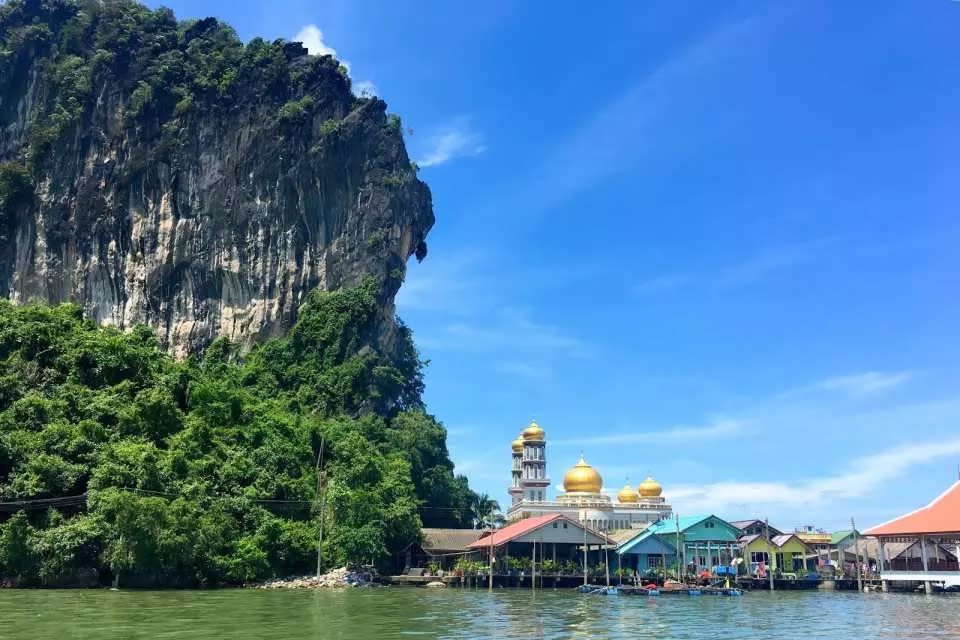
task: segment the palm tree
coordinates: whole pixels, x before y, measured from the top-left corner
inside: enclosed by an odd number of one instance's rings
[[[472,520],[475,529],[496,528],[501,526],[505,523],[505,519],[501,512],[499,502],[489,497],[486,493],[474,495],[470,507]]]

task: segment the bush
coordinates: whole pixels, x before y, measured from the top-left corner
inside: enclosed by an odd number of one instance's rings
[[[293,124],[302,122],[310,117],[310,113],[314,105],[314,99],[308,95],[297,100],[293,100],[288,102],[281,107],[278,113],[278,119],[281,123],[288,124]]]

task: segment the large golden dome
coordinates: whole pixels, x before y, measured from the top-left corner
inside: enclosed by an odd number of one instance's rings
[[[620,491],[618,495],[618,501],[621,503],[638,503],[638,493],[627,483]]]
[[[582,453],[579,462],[566,473],[563,481],[563,485],[566,492],[600,493],[602,489],[602,477],[594,468],[585,462]]]
[[[662,492],[662,486],[649,475],[638,487],[638,492],[641,497],[659,497]]]
[[[524,441],[522,436],[519,437],[512,441],[511,447],[513,452],[522,452],[523,448]]]
[[[522,439],[529,441],[543,441],[545,438],[545,431],[533,420],[528,427],[522,432]]]

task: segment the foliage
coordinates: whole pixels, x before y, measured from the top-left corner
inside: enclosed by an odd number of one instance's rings
[[[501,512],[499,503],[495,500],[490,498],[486,493],[474,495],[470,507],[471,516],[473,523],[473,527],[476,529],[497,528],[505,524],[505,519]]]
[[[335,135],[339,130],[341,125],[341,121],[334,119],[326,119],[322,124],[320,128],[320,135],[325,136]]]
[[[202,357],[177,363],[162,350],[149,330],[141,326],[127,333],[94,326],[76,306],[17,306],[0,301],[0,500],[53,499],[53,508],[6,515],[0,526],[0,576],[23,584],[50,583],[76,575],[120,574],[124,584],[188,585],[239,582],[310,571],[315,565],[319,523],[324,521],[324,563],[385,562],[417,537],[421,526],[465,526],[471,521],[472,494],[464,477],[455,476],[445,443],[445,429],[423,410],[421,365],[408,330],[399,323],[397,347],[387,354],[378,343],[377,323],[383,314],[372,281],[352,289],[335,293],[313,292],[288,336],[266,343],[243,357],[227,340],[216,340]],[[325,509],[318,510],[316,466],[322,441]]]
[[[33,184],[29,171],[23,166],[12,163],[2,163],[0,167],[0,246],[8,242],[11,224],[14,219],[14,211],[17,206],[27,202],[33,193]]]
[[[305,121],[310,115],[312,109],[315,103],[314,98],[308,95],[297,100],[293,100],[288,102],[281,107],[278,113],[278,119],[283,123],[291,124]]]
[[[282,122],[296,123],[319,110],[329,117],[342,115],[350,106],[350,81],[346,69],[330,56],[311,57],[283,40],[268,42],[256,37],[245,45],[230,26],[212,18],[178,21],[168,8],[151,9],[132,0],[13,0],[0,4],[0,105],[15,104],[30,82],[37,100],[29,103],[26,158],[36,174],[54,160],[51,150],[82,143],[84,137],[103,135],[104,124],[94,115],[113,106],[118,97],[123,123],[146,141],[178,131],[171,123],[190,113],[227,113],[244,104],[272,106]],[[0,129],[9,125],[14,115],[9,106],[0,110]]]

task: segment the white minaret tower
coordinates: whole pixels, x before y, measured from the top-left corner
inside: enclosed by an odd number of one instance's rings
[[[511,443],[512,455],[512,464],[511,471],[512,481],[508,491],[511,497],[511,505],[515,505],[521,502],[523,490],[521,486],[522,472],[522,463],[524,443],[522,435],[520,435]]]
[[[520,434],[523,441],[522,446],[520,488],[521,501],[536,502],[546,501],[546,493],[550,483],[546,470],[546,452],[545,431],[534,421]]]

